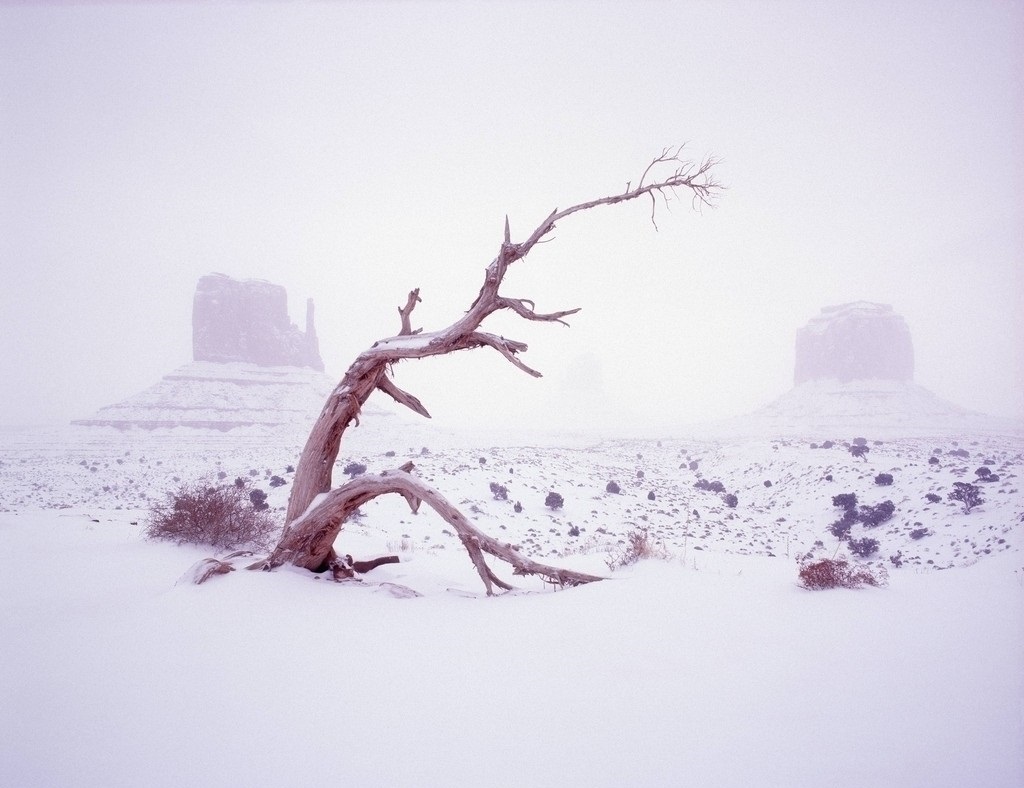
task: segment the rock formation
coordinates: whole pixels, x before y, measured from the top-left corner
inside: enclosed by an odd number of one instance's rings
[[[910,332],[903,318],[892,310],[892,306],[860,301],[826,308],[797,332],[794,380],[795,385],[814,380],[837,380],[842,383],[858,380],[876,379],[909,382],[913,380],[914,355]]]
[[[913,381],[914,356],[910,330],[902,317],[886,305],[861,301],[825,308],[796,333],[794,387],[771,403],[748,416],[732,420],[725,428],[742,432],[839,438],[868,433],[873,437],[924,434],[952,430],[972,432],[1000,429],[991,418],[971,412],[938,397]]]
[[[287,293],[283,287],[259,280],[234,280],[222,274],[212,274],[201,278],[197,285],[193,305],[193,357],[195,361],[224,362],[245,362],[263,366],[307,367],[319,371],[324,371],[314,325],[312,298],[307,303],[306,330],[302,331],[289,320],[287,309]]]
[[[336,383],[325,375],[314,326],[312,300],[308,300],[305,332],[290,323],[287,312],[287,293],[283,287],[259,280],[238,281],[218,273],[200,278],[196,289],[193,311],[193,361],[171,372],[151,387],[123,401],[103,407],[91,418],[72,422],[79,425],[145,429],[186,428],[223,431],[251,427],[269,429],[305,427],[312,422]]]

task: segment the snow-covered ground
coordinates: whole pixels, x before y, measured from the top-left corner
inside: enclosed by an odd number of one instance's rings
[[[0,446],[0,786],[289,785],[318,781],[364,786],[506,785],[667,786],[1018,786],[1024,783],[1024,552],[1023,442],[1019,436],[970,435],[869,439],[866,459],[852,457],[839,433],[770,439],[697,434],[637,440],[449,435],[411,423],[369,419],[347,436],[338,465],[358,461],[374,472],[413,459],[417,472],[488,531],[539,560],[608,576],[605,582],[559,592],[515,577],[519,591],[488,599],[467,556],[444,522],[427,510],[413,516],[400,498],[374,501],[343,530],[337,546],[359,558],[397,552],[402,563],[380,567],[358,582],[335,584],[298,571],[236,572],[199,586],[176,583],[209,550],[144,540],[146,506],[180,481],[239,477],[267,492],[275,511],[285,506],[303,435],[181,430],[120,432],[100,427],[4,434]],[[882,544],[872,561],[889,569],[889,587],[811,593],[797,586],[796,557],[811,549],[832,555],[833,495],[851,492],[865,505],[892,500],[896,515],[878,528],[853,530]],[[608,557],[637,528],[645,528],[672,556],[610,571]],[[981,484],[986,503],[968,514],[945,498],[954,481],[971,481],[983,464],[1000,480]],[[694,485],[719,480],[738,505]],[[550,490],[565,497],[560,512],[544,508]],[[494,500],[490,483],[506,486],[509,500]],[[874,483],[880,473],[892,474],[891,486]]]

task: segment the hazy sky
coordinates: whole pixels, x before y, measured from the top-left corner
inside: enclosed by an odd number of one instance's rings
[[[553,209],[622,190],[664,146],[687,142],[692,156],[721,155],[718,177],[729,187],[715,210],[695,214],[685,201],[649,222],[649,202],[606,208],[570,218],[507,278],[506,294],[534,298],[540,311],[582,306],[570,328],[497,320],[491,329],[531,344],[524,360],[547,374],[535,381],[486,350],[398,366],[398,383],[418,394],[440,422],[552,418],[564,410],[616,424],[689,421],[744,413],[768,402],[792,386],[794,333],[824,306],[862,299],[890,304],[907,319],[915,342],[916,380],[944,398],[990,413],[1024,419],[1024,6],[1022,2],[411,3],[16,4],[0,6],[0,397],[0,424],[82,417],[147,387],[191,357],[191,308],[196,279],[209,272],[266,279],[288,288],[293,320],[302,326],[305,298],[315,298],[322,353],[329,372],[339,375],[357,352],[399,328],[396,309],[417,285],[424,299],[413,322],[429,330],[449,324],[467,307],[499,245],[505,214],[520,241]]]

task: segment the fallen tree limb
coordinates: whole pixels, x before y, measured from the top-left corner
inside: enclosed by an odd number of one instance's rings
[[[364,503],[384,494],[399,494],[406,498],[413,512],[417,512],[421,502],[425,502],[454,528],[461,542],[466,548],[489,595],[493,594],[493,585],[508,591],[512,586],[498,578],[486,563],[483,554],[487,554],[511,564],[515,576],[535,575],[558,587],[575,586],[601,580],[601,577],[550,566],[531,560],[517,551],[509,544],[500,542],[477,529],[455,506],[436,490],[411,474],[411,463],[400,469],[385,471],[378,475],[362,475],[316,499],[286,533],[270,556],[252,567],[270,570],[287,563],[298,565],[315,572],[331,571],[338,575],[339,558],[333,548],[333,544],[347,518]]]

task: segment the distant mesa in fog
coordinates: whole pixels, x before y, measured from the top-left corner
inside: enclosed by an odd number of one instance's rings
[[[907,382],[913,381],[914,355],[910,331],[902,316],[895,313],[891,306],[863,301],[859,301],[826,308],[797,332],[794,377],[795,386],[811,380],[837,380],[842,383],[858,380],[889,380]]]
[[[858,301],[824,308],[796,333],[794,376],[794,388],[750,416],[735,420],[734,427],[770,431],[782,434],[816,432],[840,435],[853,431],[913,434],[932,431],[1004,429],[1003,421],[975,413],[940,398],[913,381],[914,353],[910,330],[902,316],[889,305]]]
[[[73,422],[77,425],[151,429],[175,427],[227,430],[243,427],[273,428],[312,423],[336,383],[325,375],[315,331],[312,300],[308,300],[305,332],[290,322],[287,310],[287,293],[284,287],[259,280],[236,280],[219,273],[200,278],[193,302],[193,361],[169,373],[153,386],[121,402],[101,408],[92,418]]]
[[[290,322],[287,310],[287,293],[284,287],[260,280],[235,280],[220,273],[202,277],[198,282],[193,303],[193,361],[242,362],[265,366],[283,366],[306,367],[322,372],[324,368],[314,324],[314,307],[312,298],[307,300],[305,332]]]

